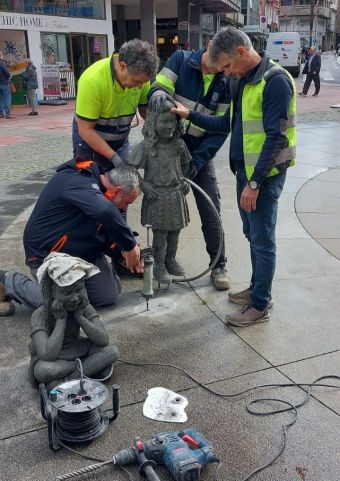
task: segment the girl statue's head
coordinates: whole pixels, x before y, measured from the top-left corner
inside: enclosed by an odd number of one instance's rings
[[[149,143],[152,148],[156,142],[163,141],[169,141],[173,139],[178,139],[184,132],[183,126],[180,118],[174,114],[171,113],[171,108],[175,105],[169,101],[164,101],[157,112],[154,112],[148,109],[146,119],[142,130],[145,140]]]

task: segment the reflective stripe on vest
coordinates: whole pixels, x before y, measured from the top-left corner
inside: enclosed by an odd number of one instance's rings
[[[243,149],[245,169],[248,180],[250,180],[252,176],[264,143],[266,139],[266,134],[263,127],[263,109],[263,92],[266,85],[266,81],[263,77],[257,84],[246,84],[243,91],[242,100],[242,118],[243,140]],[[296,151],[296,94],[294,81],[288,72],[284,72],[289,78],[293,87],[293,95],[290,103],[288,121],[282,122],[281,129],[281,133],[288,139],[288,146],[280,150],[275,159],[275,166],[284,163],[289,162],[289,167],[295,165]],[[278,174],[279,170],[273,166],[268,176],[272,176]],[[269,60],[269,65],[275,65],[282,70],[280,66],[271,60]],[[233,110],[233,105],[231,105],[230,114],[232,120]]]

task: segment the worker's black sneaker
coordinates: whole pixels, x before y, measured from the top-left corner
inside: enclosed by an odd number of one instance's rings
[[[120,277],[135,278],[139,278],[139,279],[143,278],[143,274],[141,273],[132,272],[127,268],[126,263],[124,257],[116,259],[112,259],[112,267],[115,273]]]

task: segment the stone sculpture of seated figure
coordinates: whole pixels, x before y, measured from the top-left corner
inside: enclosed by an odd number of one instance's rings
[[[32,325],[30,350],[32,358],[31,367],[35,380],[39,383],[46,383],[48,391],[66,380],[76,372],[75,358],[81,358],[83,367],[83,371],[86,376],[100,378],[104,377],[111,371],[112,365],[118,358],[118,349],[114,346],[109,344],[109,336],[98,314],[89,302],[85,285],[85,279],[99,272],[95,266],[78,258],[71,257],[66,254],[51,253],[41,267],[45,270],[41,281],[42,285],[43,303],[32,315],[31,319]],[[59,269],[62,275],[58,276],[58,263],[60,259],[72,266],[68,271],[64,268]],[[80,335],[80,328],[86,336]],[[76,281],[69,284],[72,279]]]

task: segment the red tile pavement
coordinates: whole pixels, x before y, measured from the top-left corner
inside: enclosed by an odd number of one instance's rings
[[[28,142],[35,141],[35,138],[31,137],[18,136],[14,135],[11,136],[5,135],[4,136],[0,135],[0,147],[6,147],[10,145],[15,145],[19,143],[23,143]]]
[[[311,96],[314,92],[314,84],[312,83],[308,93],[307,97],[302,97],[297,94],[297,109],[298,113],[321,112],[332,111],[331,105],[340,103],[340,87],[337,86],[321,85],[319,96],[315,97]],[[300,79],[296,83],[297,92],[301,92],[302,90],[303,83]]]

